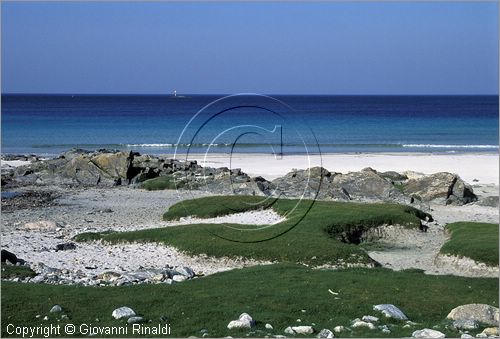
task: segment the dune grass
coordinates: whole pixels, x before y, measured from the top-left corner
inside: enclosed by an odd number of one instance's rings
[[[429,215],[411,207],[393,204],[371,204],[328,202],[318,202],[282,199],[262,201],[262,197],[232,197],[211,197],[184,201],[173,206],[165,213],[164,219],[171,220],[190,215],[201,217],[211,217],[260,208],[268,207],[285,216],[286,220],[276,225],[266,226],[228,224],[197,224],[117,233],[84,233],[76,236],[74,240],[81,241],[94,240],[99,238],[111,243],[128,242],[158,242],[171,245],[189,254],[204,254],[217,257],[243,257],[271,261],[301,263],[316,265],[329,264],[336,265],[350,263],[373,263],[363,249],[347,242],[354,242],[359,235],[370,228],[386,224],[397,224],[411,228],[419,227],[421,219]]]
[[[446,229],[451,233],[451,237],[443,246],[440,252],[444,254],[449,254],[473,259],[476,261],[485,263],[492,266],[499,266],[499,224],[468,222],[457,222],[446,225]]]
[[[114,320],[111,316],[113,309],[122,306],[129,306],[145,318],[147,327],[169,322],[174,337],[202,336],[201,330],[206,329],[210,337],[221,337],[225,336],[242,337],[249,333],[252,337],[279,334],[289,325],[313,325],[317,332],[323,328],[333,329],[337,325],[349,326],[353,319],[367,315],[381,316],[371,308],[378,303],[391,303],[397,306],[413,321],[419,324],[410,328],[403,328],[404,323],[381,317],[379,324],[389,324],[392,334],[384,334],[380,330],[356,329],[336,335],[340,337],[409,337],[414,330],[439,325],[438,329],[450,336],[459,336],[458,332],[452,332],[444,327],[446,314],[457,305],[472,303],[485,303],[498,306],[498,279],[424,275],[418,272],[396,272],[385,269],[355,269],[335,271],[315,270],[297,265],[280,264],[259,266],[226,272],[173,285],[141,285],[118,287],[85,287],[3,282],[1,288],[2,336],[7,337],[6,324],[10,323],[28,326],[37,326],[46,314],[50,319],[43,324],[61,324],[72,323],[78,326],[83,323],[99,326],[128,326],[129,330],[128,336],[133,336],[130,325],[124,320]],[[258,322],[254,330],[228,330],[225,326],[243,312],[249,313]],[[63,309],[63,313],[48,313],[53,304],[59,304]],[[267,330],[263,326],[267,323],[273,324],[274,330]],[[61,314],[67,314],[70,320],[61,320]]]
[[[175,182],[173,178],[170,176],[162,176],[156,178],[145,180],[142,184],[142,188],[143,188],[150,191],[152,190],[177,189],[176,185],[177,185],[182,188],[182,183],[180,182]]]

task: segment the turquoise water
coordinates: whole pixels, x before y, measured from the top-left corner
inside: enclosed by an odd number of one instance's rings
[[[131,149],[144,153],[172,153],[178,151],[225,153],[229,152],[274,153],[331,152],[498,152],[498,96],[273,96],[274,99],[257,96],[236,96],[210,104],[222,96],[188,95],[181,97],[161,96],[23,95],[2,95],[2,153],[54,155],[71,148],[98,149],[102,148]]]

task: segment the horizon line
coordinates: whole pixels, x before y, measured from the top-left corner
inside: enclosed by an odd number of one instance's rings
[[[245,94],[252,95],[250,94],[277,96],[500,96],[500,93],[432,93],[400,93],[396,94],[360,93],[311,93],[307,94],[303,93],[229,93],[177,93],[176,97],[180,98],[187,96],[224,96],[238,94]],[[79,93],[35,92],[1,92],[0,95],[36,95],[82,96],[164,96],[175,97],[172,93]]]

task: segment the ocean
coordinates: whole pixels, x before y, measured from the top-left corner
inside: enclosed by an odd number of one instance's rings
[[[43,156],[53,156],[72,148],[133,150],[141,153],[170,154],[182,152],[201,153],[224,153],[231,152],[299,154],[305,152],[315,153],[424,152],[447,153],[478,152],[498,152],[499,138],[498,96],[278,96],[269,97],[249,95],[235,96],[217,101],[222,95],[83,95],[2,95],[2,119],[1,128],[2,154],[35,154]]]

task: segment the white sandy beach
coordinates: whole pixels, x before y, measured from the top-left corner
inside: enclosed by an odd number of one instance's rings
[[[302,169],[320,165],[333,172],[346,173],[352,171],[358,171],[369,166],[378,171],[394,171],[398,172],[411,171],[429,174],[440,172],[449,172],[458,174],[462,179],[469,183],[490,184],[499,185],[499,153],[440,154],[420,153],[372,153],[370,154],[334,154],[312,155],[308,158],[304,155],[291,155],[276,159],[272,154],[235,154],[231,156],[223,154],[217,154],[205,156],[204,154],[190,154],[189,159],[196,160],[203,166],[240,168],[251,176],[261,176],[269,180],[274,179],[287,173],[294,169]]]

